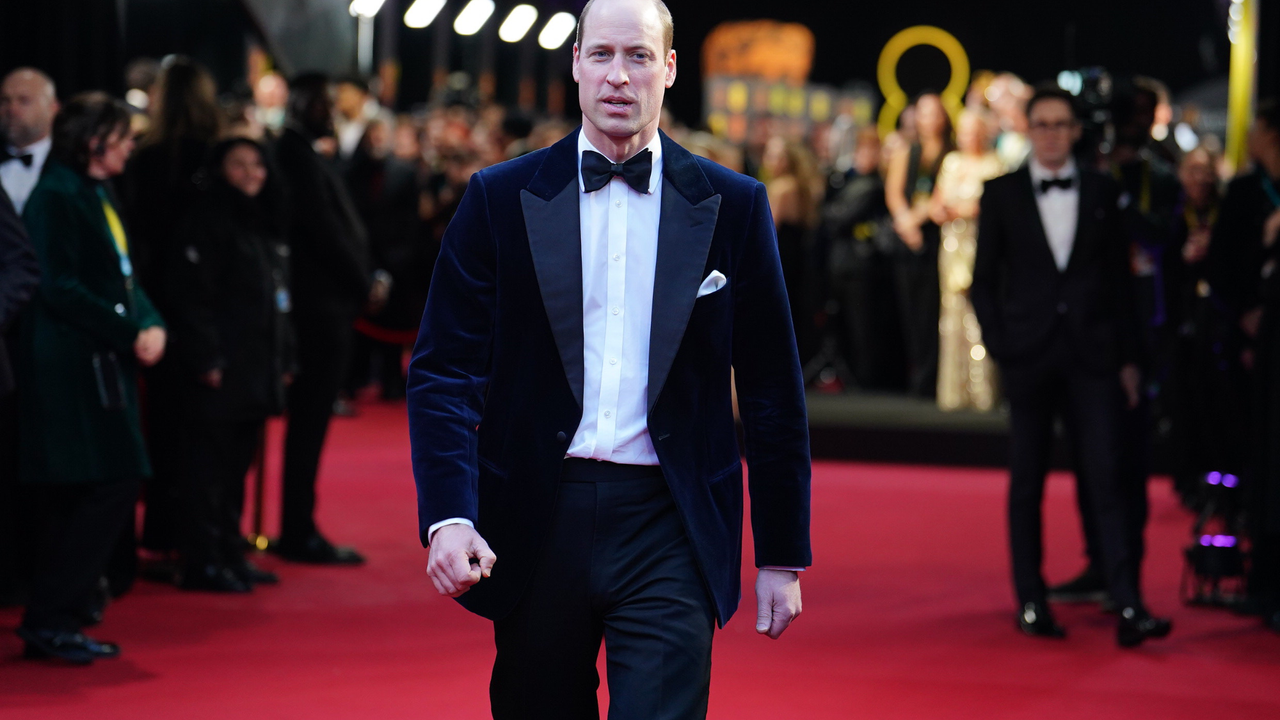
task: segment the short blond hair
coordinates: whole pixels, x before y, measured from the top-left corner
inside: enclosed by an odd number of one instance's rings
[[[672,15],[663,0],[652,0],[658,11],[663,30],[664,52],[664,60],[670,53],[673,47],[674,25]],[[581,48],[583,33],[583,28],[587,15],[595,0],[588,0],[579,16],[576,32],[575,44]]]

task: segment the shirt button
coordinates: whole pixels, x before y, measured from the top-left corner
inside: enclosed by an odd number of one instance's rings
[[[607,410],[605,410],[603,414],[605,418],[610,418],[612,415],[611,411]]]
[[[612,314],[616,316],[616,315],[620,314],[620,308],[615,306],[612,310]]]
[[[620,254],[615,253],[613,256],[613,260],[615,261],[619,261],[621,257]]]
[[[618,362],[616,358],[610,358],[609,363],[612,365],[616,365],[617,363]]]
[[[124,316],[126,312],[125,305],[117,303],[114,307],[115,312],[120,316]]]
[[[615,202],[615,207],[619,207],[621,206],[621,202],[622,201],[618,200],[616,201]]]
[[[556,440],[559,442],[563,442],[568,438],[564,432],[558,432],[556,435]]]

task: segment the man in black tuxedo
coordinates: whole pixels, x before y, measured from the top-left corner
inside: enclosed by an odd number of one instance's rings
[[[611,718],[703,718],[707,708],[713,628],[729,619],[739,603],[743,484],[731,405],[731,367],[735,373],[746,443],[756,560],[757,632],[777,639],[800,610],[799,571],[810,564],[808,436],[801,373],[771,215],[763,185],[689,153],[657,130],[663,95],[677,75],[670,14],[659,0],[593,0],[582,10],[572,65],[583,113],[583,127],[550,147],[474,174],[443,242],[410,371],[408,398],[421,539],[429,547],[428,574],[438,591],[495,622],[496,659],[490,690],[494,718],[597,718],[595,661],[603,637],[606,646]]]
[[[289,118],[275,148],[275,157],[286,185],[291,213],[288,236],[291,252],[292,315],[297,339],[297,376],[287,392],[288,427],[285,443],[281,535],[273,550],[288,560],[321,564],[359,564],[364,560],[354,549],[332,545],[319,531],[314,520],[318,466],[333,409],[348,366],[353,323],[372,294],[369,252],[365,229],[338,174],[316,151],[316,144],[333,138],[332,105],[326,76],[308,72],[295,78],[290,86]]]
[[[1055,416],[1063,415],[1077,445],[1077,482],[1086,485],[1108,586],[1120,611],[1118,642],[1126,647],[1169,634],[1170,621],[1151,616],[1142,605],[1118,490],[1119,420],[1125,400],[1131,408],[1139,401],[1128,245],[1118,223],[1117,188],[1110,178],[1077,165],[1070,152],[1081,131],[1071,95],[1052,87],[1038,91],[1027,103],[1032,156],[1025,168],[988,182],[983,195],[971,296],[988,350],[999,363],[1011,409],[1009,522],[1015,587],[1021,609],[1017,620],[1023,631],[1036,636],[1065,637],[1048,610],[1042,564],[1041,506]]]

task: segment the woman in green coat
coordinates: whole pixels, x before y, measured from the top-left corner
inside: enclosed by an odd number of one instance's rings
[[[136,502],[140,480],[151,473],[139,421],[137,381],[138,367],[156,364],[165,350],[163,323],[142,290],[134,283],[127,236],[106,181],[121,173],[133,146],[128,106],[100,92],[72,97],[55,119],[51,157],[24,210],[24,220],[40,263],[41,283],[20,324],[18,354],[22,480],[44,486],[46,532],[19,637],[25,640],[27,657],[55,657],[82,664],[119,654],[119,647],[80,634],[109,555]]]

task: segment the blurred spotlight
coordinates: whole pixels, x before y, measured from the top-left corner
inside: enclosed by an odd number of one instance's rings
[[[576,27],[576,19],[572,14],[565,12],[559,12],[552,16],[542,30],[538,38],[539,45],[543,48],[549,50],[555,50],[561,47],[574,31]]]
[[[520,4],[513,8],[508,16],[499,28],[499,36],[504,42],[515,43],[523,39],[538,17],[538,11],[532,6],[527,4]]]
[[[1074,96],[1078,96],[1083,88],[1083,75],[1079,72],[1064,70],[1057,75],[1057,82],[1060,88],[1068,92]]]
[[[495,10],[494,0],[471,0],[456,17],[454,25],[454,29],[458,34],[466,36],[473,35],[479,31]]]
[[[409,7],[404,16],[404,22],[407,27],[415,29],[425,28],[430,24],[444,7],[447,0],[417,0]]]
[[[1191,126],[1184,122],[1177,125],[1174,129],[1174,139],[1179,148],[1184,152],[1189,152],[1199,146],[1200,142],[1199,136]]]
[[[352,17],[371,18],[375,16],[384,4],[385,0],[352,0],[348,10]]]
[[[146,110],[149,105],[149,96],[146,91],[138,88],[134,88],[129,90],[126,94],[125,99],[128,104],[140,110]]]

